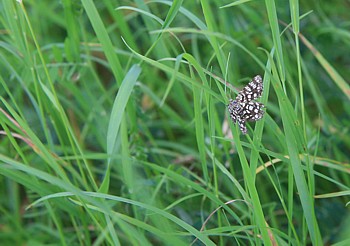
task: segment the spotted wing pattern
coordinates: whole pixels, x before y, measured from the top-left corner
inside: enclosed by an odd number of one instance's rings
[[[237,96],[235,100],[230,99],[228,107],[229,112],[231,118],[234,123],[238,123],[239,127],[243,134],[247,134],[247,129],[245,125],[246,121],[255,121],[259,120],[263,117],[264,111],[263,112],[264,104],[253,101],[262,96],[263,88],[263,82],[261,76],[257,75],[250,81],[248,85],[244,87],[240,93]]]

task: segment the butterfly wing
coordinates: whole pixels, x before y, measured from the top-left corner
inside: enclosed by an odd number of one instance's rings
[[[242,133],[245,134],[247,133],[246,122],[246,120],[241,118],[242,117],[238,117],[237,120],[239,126]]]
[[[249,82],[247,86],[245,86],[242,90],[237,96],[236,100],[240,102],[240,103],[249,102],[258,98],[261,97],[263,89],[263,83],[262,79],[260,75],[257,75]]]
[[[229,112],[231,118],[234,123],[238,123],[239,127],[243,134],[247,134],[246,121],[256,121],[262,118],[264,113],[263,109],[264,105],[260,103],[252,101],[260,97],[261,97],[263,89],[263,82],[261,76],[257,75],[250,81],[248,85],[244,87],[240,93],[237,96],[235,100],[230,99],[228,107]]]
[[[243,118],[247,121],[255,121],[259,120],[263,117],[264,111],[263,112],[264,105],[261,103],[251,101],[243,105],[243,109],[241,112],[241,118]]]
[[[242,108],[240,103],[237,102],[237,100],[233,100],[231,98],[228,106],[228,110],[231,118],[234,123],[236,123],[239,116],[243,108]]]

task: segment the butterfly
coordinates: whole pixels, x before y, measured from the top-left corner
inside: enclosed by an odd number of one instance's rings
[[[264,113],[263,109],[264,105],[261,103],[253,101],[262,96],[263,88],[263,83],[261,75],[257,75],[240,91],[235,100],[230,99],[228,106],[228,110],[231,118],[234,123],[238,123],[239,127],[243,134],[247,134],[246,121],[258,121],[263,117]]]

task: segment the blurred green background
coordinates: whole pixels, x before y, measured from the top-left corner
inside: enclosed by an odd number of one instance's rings
[[[244,0],[238,1],[214,0],[181,1],[101,0],[21,1],[7,0],[0,3],[0,235],[0,245],[334,245],[350,245],[348,198],[349,194],[350,124],[350,55],[350,1]],[[263,76],[264,92],[258,101],[266,105],[263,120],[248,123],[248,134],[243,135],[229,117],[226,104],[257,74]]]

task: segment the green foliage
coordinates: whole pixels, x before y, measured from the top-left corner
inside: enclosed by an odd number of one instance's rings
[[[346,206],[350,192],[350,139],[349,130],[350,122],[349,49],[349,6],[342,2],[322,3],[315,1],[223,1],[109,0],[13,1],[0,3],[0,193],[0,245],[297,245],[348,244],[350,215]],[[248,123],[248,135],[242,135],[228,117],[227,102],[257,74],[263,75],[264,91],[260,101],[266,105],[264,117],[256,123]]]

